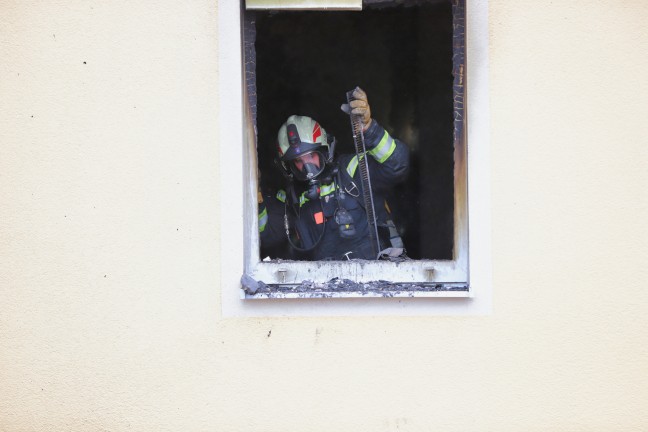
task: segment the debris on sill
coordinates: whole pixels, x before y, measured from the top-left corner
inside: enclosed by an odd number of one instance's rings
[[[242,288],[246,293],[251,294],[256,294],[259,289],[266,290],[268,287],[268,285],[261,281],[257,281],[247,274],[243,274],[241,278],[241,284]]]
[[[378,294],[383,297],[392,297],[396,293],[408,293],[438,291],[468,291],[467,284],[454,284],[426,282],[414,283],[398,283],[382,280],[366,282],[356,282],[349,279],[334,278],[326,282],[315,282],[306,280],[299,284],[267,284],[261,281],[257,281],[248,275],[244,275],[241,279],[242,287],[246,293],[251,295],[260,294],[304,294],[308,296],[323,297],[332,296],[338,293],[356,293],[361,296],[370,294],[374,295]]]

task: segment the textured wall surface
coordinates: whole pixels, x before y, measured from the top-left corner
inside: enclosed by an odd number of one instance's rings
[[[205,0],[144,2],[59,0],[52,2],[2,2],[0,18],[0,373],[0,431],[291,431],[501,431],[646,430],[648,426],[648,293],[647,284],[648,88],[645,77],[648,66],[648,3],[638,0],[549,2],[490,0],[490,53],[492,170],[493,314],[479,317],[220,318],[218,214],[228,199],[218,180],[218,157],[229,143],[219,143],[218,76],[217,3]]]

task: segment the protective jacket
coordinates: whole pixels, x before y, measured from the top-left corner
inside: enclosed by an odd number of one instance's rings
[[[289,225],[296,234],[294,241],[304,249],[308,249],[317,243],[317,246],[310,251],[297,254],[299,259],[310,260],[343,260],[355,258],[366,259],[375,259],[370,242],[368,221],[364,206],[362,185],[357,155],[341,154],[336,161],[339,174],[333,177],[331,184],[321,185],[319,199],[310,200],[305,196],[305,192],[298,196],[282,189],[274,196],[266,196],[259,206],[259,228],[262,245],[271,247],[287,240],[284,220],[285,214],[289,219]],[[367,151],[369,171],[373,192],[375,212],[382,249],[390,246],[388,223],[391,219],[385,196],[395,184],[404,180],[409,169],[409,149],[403,142],[393,138],[373,119],[369,128],[364,134]],[[341,234],[336,215],[342,207],[352,217],[355,234],[351,236]]]

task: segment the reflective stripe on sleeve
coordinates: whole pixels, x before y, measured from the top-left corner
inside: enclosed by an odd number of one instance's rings
[[[263,211],[259,214],[258,219],[259,217],[259,231],[260,233],[264,231],[266,227],[268,220],[267,208],[264,207]]]
[[[384,135],[378,145],[367,153],[371,154],[374,158],[374,159],[380,163],[384,163],[394,151],[396,147],[396,144],[393,138],[385,131]]]

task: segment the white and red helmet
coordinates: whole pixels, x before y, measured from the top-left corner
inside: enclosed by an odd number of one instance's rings
[[[315,120],[306,116],[291,115],[281,127],[278,133],[277,142],[277,150],[279,159],[286,170],[289,168],[298,180],[307,180],[318,175],[324,170],[325,164],[330,155],[330,151],[327,133]],[[316,171],[313,171],[314,167],[310,167],[309,172],[297,169],[293,161],[306,155],[315,153],[319,160],[319,165]]]

